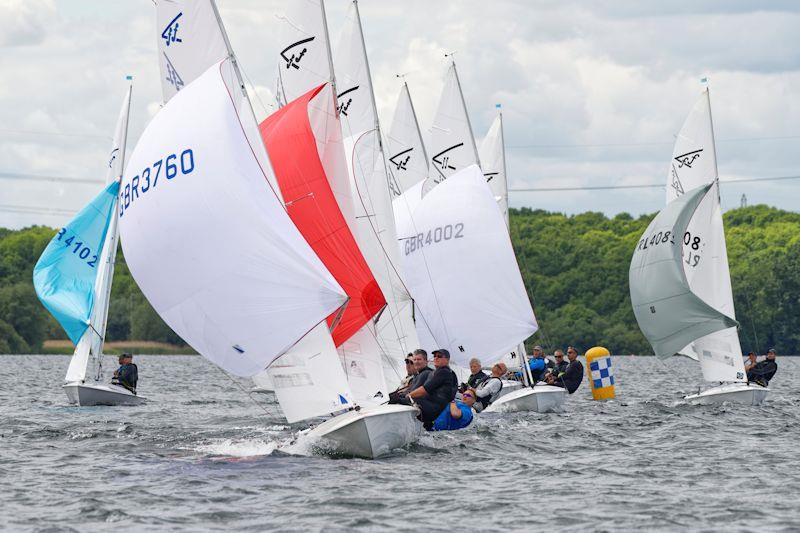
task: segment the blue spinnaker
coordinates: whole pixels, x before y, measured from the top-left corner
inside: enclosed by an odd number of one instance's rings
[[[111,218],[116,215],[114,208],[120,184],[115,180],[99,194],[71,221],[55,235],[42,254],[33,270],[33,280],[36,293],[43,304],[60,323],[73,343],[77,344],[88,327],[95,297],[95,283],[101,268],[100,258]]]

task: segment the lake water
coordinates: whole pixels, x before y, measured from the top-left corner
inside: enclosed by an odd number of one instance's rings
[[[649,357],[616,357],[617,400],[594,403],[586,383],[569,399],[565,413],[500,415],[479,419],[464,431],[424,435],[418,444],[382,460],[335,459],[305,455],[309,446],[301,440],[291,445],[293,434],[304,425],[288,426],[270,395],[249,395],[205,359],[194,356],[139,356],[140,394],[152,400],[142,407],[69,407],[60,386],[69,360],[61,356],[0,356],[0,530],[17,530],[316,530],[505,529],[645,530],[775,530],[800,528],[800,425],[800,399],[794,389],[800,374],[800,359],[782,358],[765,406],[689,406],[680,401],[683,394],[696,391],[701,374],[695,363],[681,357],[664,363]],[[108,356],[107,368],[113,368],[116,359]]]

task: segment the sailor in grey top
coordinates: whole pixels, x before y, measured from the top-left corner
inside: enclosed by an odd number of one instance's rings
[[[473,407],[478,413],[487,407],[498,398],[503,386],[501,378],[503,372],[502,368],[499,364],[495,364],[492,368],[491,377],[480,384],[476,391],[477,400]]]

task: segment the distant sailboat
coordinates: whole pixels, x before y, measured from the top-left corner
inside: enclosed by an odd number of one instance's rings
[[[142,403],[146,400],[121,386],[103,382],[102,358],[118,238],[117,199],[124,162],[132,87],[129,88],[123,100],[109,158],[105,189],[56,235],[45,250],[34,268],[34,286],[39,297],[45,306],[61,324],[76,347],[65,378],[64,390],[70,402],[81,406],[100,405],[134,405]]]
[[[686,397],[690,403],[719,403],[726,401],[754,404],[763,402],[769,389],[747,383],[735,318],[722,215],[719,199],[719,187],[709,95],[707,88],[694,107],[678,135],[668,177],[667,206],[650,224],[637,245],[631,263],[629,277],[632,304],[639,326],[659,357],[668,357],[680,353],[699,361],[705,381],[724,384]]]

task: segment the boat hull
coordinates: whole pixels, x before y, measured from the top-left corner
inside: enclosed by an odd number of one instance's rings
[[[749,405],[760,405],[765,401],[770,389],[753,384],[739,383],[730,383],[708,389],[697,394],[687,395],[684,399],[689,403],[695,405],[705,405],[720,404],[725,402]]]
[[[498,413],[521,412],[529,411],[543,413],[561,411],[568,392],[563,388],[547,385],[540,385],[533,388],[522,388],[503,395],[481,412],[484,413]]]
[[[132,393],[123,387],[111,384],[66,383],[63,387],[68,399],[71,404],[76,404],[79,406],[96,406],[139,405],[145,403],[146,399]]]
[[[417,408],[403,405],[383,405],[348,412],[330,419],[309,431],[308,435],[314,440],[314,448],[318,451],[328,454],[371,459],[377,458],[390,454],[394,450],[408,445],[416,441],[422,433],[422,424],[416,418],[419,412]]]

